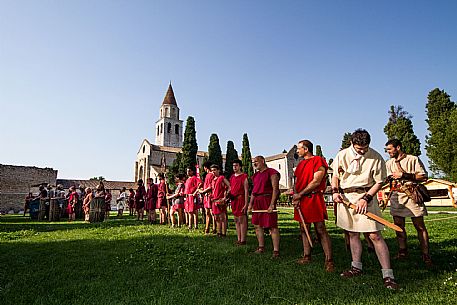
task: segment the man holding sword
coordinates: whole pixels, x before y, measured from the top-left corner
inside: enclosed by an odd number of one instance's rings
[[[298,264],[307,264],[311,262],[311,245],[308,239],[311,226],[313,222],[322,245],[325,256],[325,260],[324,267],[327,272],[334,272],[334,265],[332,255],[331,241],[325,225],[325,219],[328,219],[323,193],[326,187],[326,177],[328,166],[324,158],[313,155],[313,144],[308,140],[302,140],[297,145],[297,153],[299,157],[304,159],[297,165],[295,172],[296,177],[293,197],[292,199],[295,208],[294,213],[294,219],[300,223],[301,233],[303,244],[304,256],[297,261]]]

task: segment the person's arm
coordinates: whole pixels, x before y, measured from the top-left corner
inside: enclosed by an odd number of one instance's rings
[[[276,203],[279,196],[279,175],[277,174],[275,174],[270,176],[270,180],[272,185],[273,190],[272,195],[271,202],[269,207],[267,211],[270,213],[276,208]]]
[[[339,179],[337,176],[337,174],[334,174],[332,178],[331,187],[332,185],[332,193],[333,201],[337,203],[341,203],[343,202],[343,198],[341,194],[339,192]]]
[[[295,205],[299,204],[300,200],[303,196],[312,192],[313,191],[321,184],[322,180],[325,176],[326,170],[324,166],[322,166],[318,168],[318,170],[314,173],[313,178],[313,179],[304,189],[299,192],[294,194],[292,200],[293,198],[294,205]]]
[[[226,199],[231,190],[230,182],[229,182],[225,177],[223,181],[226,186],[225,195]]]
[[[244,181],[243,185],[244,189],[244,193],[245,203],[244,207],[242,208],[242,212],[243,214],[246,213],[247,207],[248,209],[249,201],[249,188],[248,179],[247,177]]]

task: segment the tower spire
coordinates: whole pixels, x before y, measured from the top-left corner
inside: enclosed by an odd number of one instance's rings
[[[172,86],[171,81],[170,81],[167,92],[162,103],[162,105],[166,105],[165,104],[177,106],[177,103],[174,94]]]

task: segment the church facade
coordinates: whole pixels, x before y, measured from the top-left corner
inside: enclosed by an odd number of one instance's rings
[[[153,144],[146,139],[143,140],[138,150],[134,167],[134,181],[136,182],[140,179],[146,180],[151,177],[156,184],[158,181],[158,174],[164,172],[173,162],[176,158],[176,154],[182,151],[183,137],[183,122],[180,118],[180,110],[176,101],[171,82],[159,110],[159,118],[156,122],[155,127],[155,140]],[[281,174],[280,185],[281,191],[288,191],[293,187],[294,169],[299,160],[294,159],[294,155],[296,147],[294,145],[289,151],[281,154],[265,157],[268,166],[277,170]],[[197,151],[197,163],[202,164],[207,152],[203,151]]]

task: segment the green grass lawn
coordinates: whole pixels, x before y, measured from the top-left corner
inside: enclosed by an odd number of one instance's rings
[[[412,224],[407,224],[410,249],[410,260],[405,262],[393,261],[393,268],[401,289],[395,292],[385,289],[382,284],[380,267],[375,256],[363,252],[364,273],[363,277],[347,280],[340,279],[339,272],[350,266],[350,253],[346,252],[341,231],[335,227],[333,212],[327,224],[333,243],[336,273],[330,274],[323,271],[323,250],[318,244],[313,251],[313,263],[301,267],[294,262],[302,255],[302,246],[298,236],[298,224],[292,220],[292,209],[280,208],[281,256],[279,260],[271,260],[271,239],[267,238],[266,253],[262,255],[251,254],[257,246],[253,228],[249,229],[248,247],[234,247],[235,238],[234,223],[230,223],[228,237],[224,239],[203,235],[201,230],[190,232],[185,228],[175,229],[165,226],[140,223],[131,218],[117,219],[113,217],[107,222],[99,224],[86,224],[80,221],[70,223],[63,221],[58,223],[32,222],[25,217],[14,215],[1,216],[0,221],[0,304],[456,304],[457,292],[457,215],[431,215],[426,218],[431,240],[431,252],[436,268],[432,270],[426,270],[421,262],[418,242]],[[383,234],[387,241],[392,255],[397,252],[394,231],[386,230]],[[391,219],[386,212],[384,218]]]

